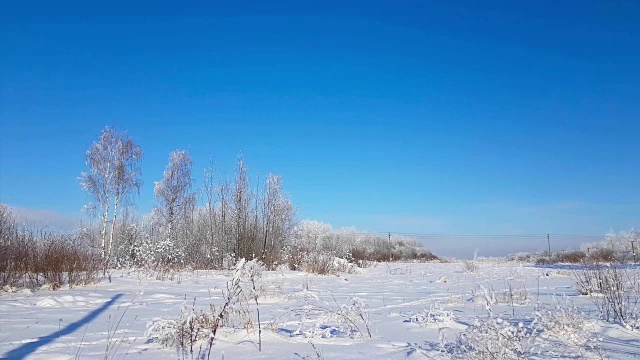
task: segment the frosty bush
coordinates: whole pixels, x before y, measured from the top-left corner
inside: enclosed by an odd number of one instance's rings
[[[290,243],[287,249],[286,257],[291,269],[301,269],[303,260],[311,256],[316,256],[309,261],[313,263],[312,268],[317,269],[323,273],[330,273],[329,258],[338,258],[346,260],[360,267],[367,267],[374,261],[382,262],[404,260],[412,260],[429,261],[438,259],[434,254],[422,248],[421,244],[411,239],[395,235],[391,240],[388,235],[365,234],[359,233],[353,228],[335,230],[328,224],[316,221],[303,220],[294,229]]]
[[[336,272],[334,268],[334,261],[335,257],[329,254],[321,253],[310,253],[305,260],[302,265],[305,271],[316,274],[323,275],[335,274]]]
[[[549,265],[561,263],[568,264],[576,264],[583,263],[587,261],[587,254],[582,251],[571,251],[567,252],[557,252],[550,254],[546,253],[543,255],[539,255],[539,257],[535,260],[535,264],[540,265]],[[591,257],[591,261],[595,258]]]
[[[181,351],[186,352],[188,347],[190,353],[193,354],[193,345],[200,340],[207,340],[207,347],[209,354],[211,350],[219,329],[223,326],[228,325],[231,314],[235,311],[234,306],[241,300],[240,296],[242,292],[241,282],[243,276],[246,272],[245,267],[246,262],[242,259],[236,266],[233,276],[227,283],[227,287],[223,294],[224,301],[219,310],[211,303],[208,312],[183,307],[181,315],[176,319],[170,319],[156,318],[147,325],[147,336],[155,340],[162,345],[169,347],[175,346]],[[202,354],[198,354],[199,359]]]
[[[463,333],[459,334],[455,342],[442,344],[443,348],[455,358],[464,359],[480,360],[489,359],[503,360],[512,359],[525,359],[536,353],[536,334],[530,327],[525,327],[523,323],[512,324],[500,318],[482,320],[478,318],[473,325],[466,329]]]
[[[188,350],[193,351],[193,346],[198,340],[208,339],[211,335],[215,322],[216,316],[213,308],[208,312],[201,310],[197,311],[192,308],[183,307],[180,316],[176,319],[165,319],[159,318],[148,324],[147,331],[147,336],[154,338],[160,345],[167,347],[176,347],[182,350]]]
[[[418,324],[422,326],[436,325],[455,322],[456,318],[453,312],[449,310],[446,310],[443,306],[436,302],[431,304],[429,308],[424,310],[422,313],[416,314],[410,317],[410,322]]]
[[[288,246],[284,248],[284,261],[287,263],[289,270],[304,270],[304,261],[307,255],[307,251],[303,248],[296,246]]]
[[[314,304],[310,303],[300,308],[294,309],[287,313],[287,316],[281,325],[286,326],[290,323],[289,318],[295,318],[292,322],[299,325],[294,332],[290,332],[291,336],[298,336],[306,338],[328,338],[344,336],[345,337],[356,338],[371,337],[370,326],[369,309],[365,301],[355,297],[349,298],[345,304],[339,304],[335,301],[335,306],[323,302],[319,302]]]
[[[300,265],[306,272],[322,275],[333,275],[341,273],[354,273],[357,271],[356,266],[341,258],[336,257],[330,254],[321,252],[319,253],[308,253]]]
[[[255,259],[246,263],[242,270],[242,275],[243,281],[247,284],[247,288],[244,292],[247,296],[247,301],[254,301],[256,308],[258,330],[259,344],[259,351],[262,351],[262,329],[260,315],[260,310],[259,299],[264,290],[262,274],[264,270],[264,266]]]
[[[464,266],[465,272],[471,273],[475,273],[479,271],[479,266],[474,262],[476,261],[467,260],[463,262]]]
[[[542,309],[534,313],[532,319],[513,323],[499,317],[495,318],[476,319],[474,323],[457,336],[455,341],[448,342],[442,331],[438,350],[456,359],[527,359],[532,357],[581,358],[603,358],[599,345],[600,340],[593,331],[587,330],[584,317],[580,311],[566,299],[556,301],[556,306],[548,309]],[[558,342],[564,343],[563,347],[558,347]]]
[[[634,328],[638,325],[638,321],[640,317],[640,312],[638,308],[638,302],[640,294],[640,280],[637,270],[626,269],[619,266],[608,266],[596,265],[589,268],[574,271],[574,275],[579,291],[584,295],[589,295],[592,301],[598,309],[601,318],[606,321],[617,322],[629,327]]]
[[[588,331],[585,327],[585,320],[584,316],[573,303],[571,303],[565,298],[561,299],[556,299],[556,305],[550,309],[542,309],[535,314],[534,323],[538,325],[543,331],[540,335],[543,339],[560,339],[577,349],[579,353],[584,349],[597,349],[598,345],[598,340],[593,331]]]

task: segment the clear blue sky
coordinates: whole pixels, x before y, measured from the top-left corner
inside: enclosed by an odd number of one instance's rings
[[[350,1],[212,2],[175,8],[176,3],[107,2],[101,5],[85,2],[8,2],[0,5],[0,201],[26,210],[45,210],[63,216],[78,216],[87,199],[75,180],[85,168],[83,153],[107,123],[127,132],[141,145],[146,155],[142,167],[144,183],[138,202],[140,212],[149,212],[153,205],[153,182],[160,179],[170,151],[187,147],[194,158],[194,175],[199,186],[204,168],[212,155],[219,171],[231,176],[236,156],[241,151],[252,174],[280,173],[301,218],[319,219],[337,226],[353,225],[367,231],[492,234],[544,233],[599,234],[640,225],[640,1],[502,1],[485,4],[475,1]]]

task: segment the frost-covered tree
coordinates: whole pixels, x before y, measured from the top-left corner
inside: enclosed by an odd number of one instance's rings
[[[217,223],[215,215],[216,192],[216,188],[214,180],[215,173],[213,160],[210,160],[209,167],[204,170],[204,179],[202,188],[205,204],[205,213],[204,220],[206,231],[205,243],[207,244],[206,249],[206,254],[208,258],[210,258],[215,247],[215,235],[216,237],[215,230]]]
[[[640,234],[634,227],[629,231],[622,231],[616,232],[612,230],[605,235],[604,241],[598,242],[581,243],[581,250],[591,255],[597,254],[599,252],[600,254],[595,256],[603,256],[609,253],[611,257],[617,261],[624,262],[634,261],[634,251],[636,255],[635,261],[640,258],[638,255],[640,252]]]
[[[320,221],[310,220],[301,220],[295,228],[293,234],[293,245],[294,245],[308,249],[318,249],[331,237],[334,231],[331,225]]]
[[[169,163],[166,167],[161,181],[155,183],[154,192],[155,197],[158,203],[154,210],[161,220],[165,229],[167,238],[175,247],[177,238],[177,232],[181,221],[184,224],[193,213],[196,200],[194,192],[192,190],[193,180],[191,175],[192,165],[192,159],[187,150],[175,150],[170,154]]]
[[[251,194],[249,186],[249,180],[246,167],[242,157],[239,157],[236,169],[235,187],[232,196],[232,200],[234,216],[235,236],[235,255],[239,258],[251,259],[255,255],[253,246],[254,242],[251,235],[251,230],[249,222],[252,217],[251,210]]]
[[[4,242],[8,243],[14,236],[16,229],[15,218],[7,204],[0,203],[0,244]]]
[[[295,211],[291,202],[284,195],[282,189],[282,180],[279,175],[269,174],[266,182],[265,193],[262,202],[262,225],[263,229],[262,240],[262,260],[273,264],[275,257],[284,246],[287,238],[293,228],[295,217]]]
[[[81,186],[96,203],[88,205],[89,209],[100,210],[102,214],[101,219],[102,223],[100,236],[102,257],[109,257],[111,253],[119,203],[135,191],[139,191],[141,185],[139,165],[142,159],[143,153],[140,147],[126,134],[107,126],[102,131],[98,139],[88,149],[85,156],[86,162],[89,167],[89,172],[82,172],[79,181]],[[108,220],[111,206],[113,206],[112,215],[112,224],[109,238],[108,249],[106,245]]]
[[[232,243],[231,228],[231,185],[226,179],[219,182],[216,190],[219,203],[217,212],[216,213],[216,217],[218,226],[217,230],[219,242],[220,242],[219,261],[220,266],[224,266],[225,257],[228,257],[234,250],[234,244]]]

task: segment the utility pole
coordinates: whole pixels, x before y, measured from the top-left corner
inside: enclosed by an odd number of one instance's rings
[[[548,253],[551,254],[550,241],[550,236],[551,235],[547,234],[548,248]]]
[[[392,252],[391,235],[389,231],[388,235],[389,245],[389,249],[390,261],[392,261]]]

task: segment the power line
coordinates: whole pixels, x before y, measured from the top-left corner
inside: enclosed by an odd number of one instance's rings
[[[516,239],[520,239],[524,240],[529,239],[533,240],[542,239],[546,240],[548,238],[555,240],[600,240],[604,239],[604,235],[570,234],[556,234],[552,233],[530,234],[456,234],[434,233],[391,232],[354,232],[346,231],[342,232],[338,231],[333,234],[341,234],[349,236],[362,237],[382,237],[387,238],[389,235],[393,237],[405,237],[411,239],[419,239],[423,240],[436,239],[464,239],[483,240]]]

